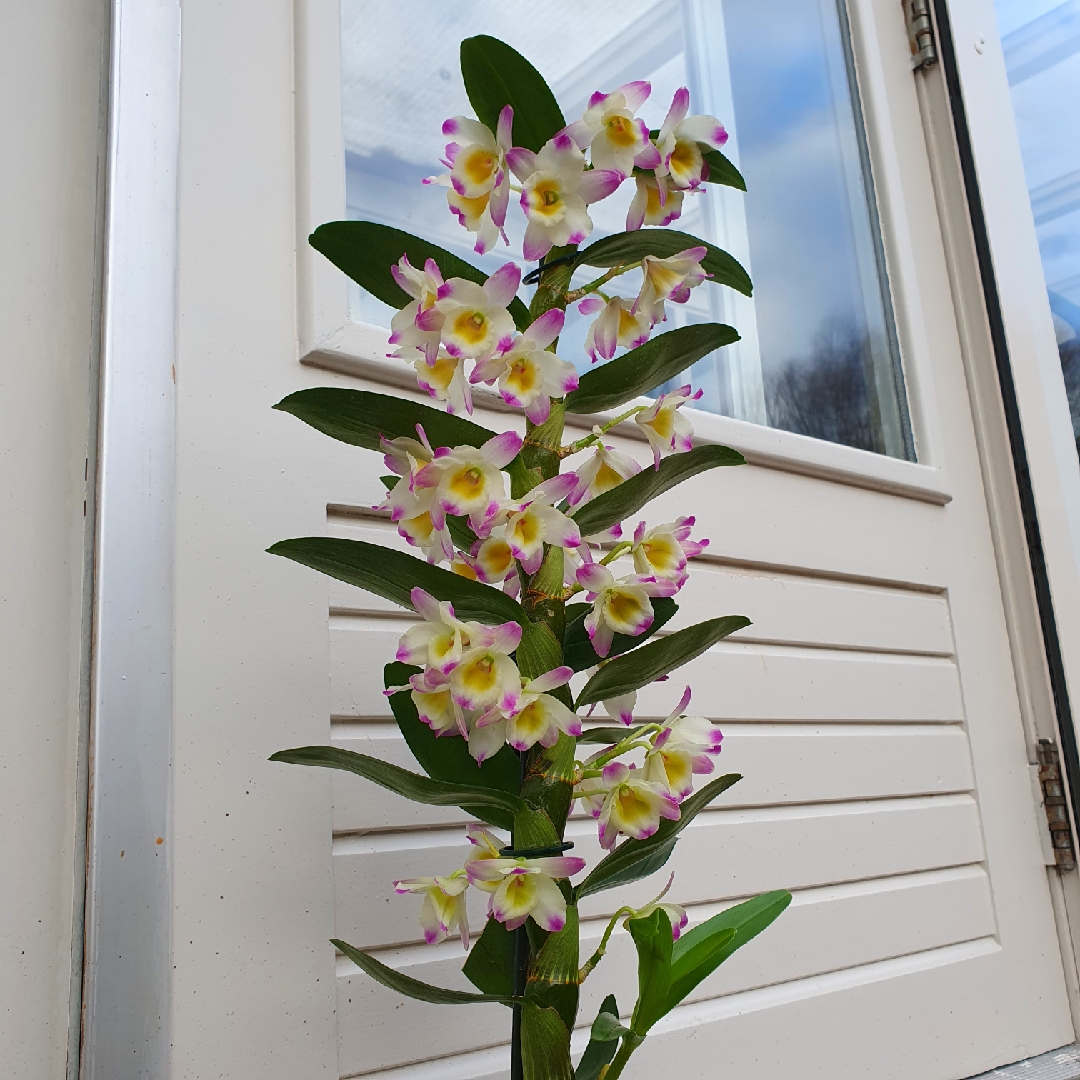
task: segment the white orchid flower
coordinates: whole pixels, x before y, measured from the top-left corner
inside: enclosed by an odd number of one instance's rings
[[[510,348],[515,327],[507,307],[516,294],[520,281],[520,269],[510,261],[489,277],[482,286],[462,278],[450,278],[439,288],[434,307],[419,316],[419,325],[423,328],[430,321],[441,319],[441,339],[447,353],[454,357],[483,360],[497,352],[504,352]]]
[[[598,443],[594,452],[586,462],[575,470],[578,480],[575,488],[568,498],[569,506],[576,507],[617,486],[625,480],[641,471],[641,465],[628,455],[615,451],[613,447]],[[601,435],[599,427],[594,427],[593,434]]]
[[[400,519],[397,523],[398,532],[410,545],[420,548],[429,564],[437,564],[444,560],[452,560],[454,556],[453,540],[444,521],[443,528],[435,528],[430,508],[413,517]]]
[[[609,718],[619,721],[628,726],[633,723],[633,713],[637,700],[637,691],[630,691],[629,693],[601,701],[602,708]]]
[[[405,437],[387,440],[380,434],[380,444],[384,454],[384,463],[389,471],[402,478],[388,493],[385,501],[375,509],[390,510],[392,521],[396,522],[407,517],[414,517],[427,509],[431,503],[430,495],[418,485],[417,478],[422,469],[433,460],[434,453],[421,426],[416,425],[420,441]]]
[[[428,363],[434,363],[438,353],[440,341],[441,316],[431,311],[434,306],[439,288],[444,284],[441,272],[433,259],[426,260],[423,271],[413,268],[406,253],[390,271],[395,281],[413,300],[392,316],[389,343],[409,348],[416,348],[423,354]],[[423,328],[417,322],[424,315]],[[399,351],[392,356],[401,356],[403,352]]]
[[[479,535],[484,535],[487,527],[498,513],[505,498],[505,481],[501,471],[519,452],[523,441],[517,433],[509,431],[492,438],[480,447],[460,446],[444,453],[442,449],[416,476],[416,485],[421,488],[434,488],[431,513],[436,528],[442,528],[446,514],[469,517],[471,527]]]
[[[678,219],[682,215],[684,192],[680,190],[665,191],[654,177],[640,174],[635,176],[636,192],[628,211],[625,227],[627,231],[636,231],[644,225],[653,226],[665,226]]]
[[[680,905],[660,902],[670,889],[676,873],[672,872],[667,883],[661,892],[651,901],[643,907],[637,910],[624,921],[623,925],[625,929],[630,919],[639,919],[648,918],[656,910],[663,910],[667,916],[671,925],[673,940],[677,940],[688,923],[688,916],[686,910]]]
[[[482,888],[482,883],[493,883],[497,886],[491,894],[490,909],[492,916],[512,930],[522,926],[530,915],[540,927],[552,933],[562,930],[566,921],[565,899],[555,880],[572,876],[584,868],[585,860],[571,855],[542,858],[488,858],[473,860],[465,868],[470,882]]]
[[[513,111],[509,104],[501,111],[494,134],[483,123],[461,116],[452,117],[443,124],[443,134],[460,138],[446,146],[446,164],[452,171],[442,176],[428,178],[424,183],[432,183],[447,187],[448,206],[464,228],[478,234],[474,250],[483,255],[492,248],[500,235],[507,241],[503,230],[509,198],[510,184],[506,164],[506,152],[510,149]]]
[[[419,719],[424,723],[438,736],[454,733],[460,734],[464,725],[464,719],[460,709],[453,704],[448,680],[433,672],[423,672],[410,678],[410,697],[417,710]]]
[[[663,192],[668,181],[677,189],[689,189],[698,187],[708,175],[708,168],[703,159],[701,145],[720,150],[728,140],[728,134],[718,119],[708,115],[687,116],[689,105],[689,90],[684,87],[676,91],[672,104],[657,137],[657,147],[662,160],[654,171]]]
[[[688,559],[700,555],[709,544],[709,540],[693,541],[688,538],[696,520],[694,516],[682,516],[675,522],[661,525],[646,531],[645,522],[641,521],[635,531],[632,552],[636,573],[643,575],[670,579],[684,585],[687,576],[686,569]]]
[[[421,588],[412,588],[410,598],[413,606],[424,622],[413,625],[400,637],[396,657],[399,662],[416,666],[427,666],[444,675],[448,674],[461,659],[464,647],[470,644],[470,630],[484,630],[477,623],[466,624],[456,618],[452,604],[448,601],[439,601]]]
[[[710,774],[714,768],[713,757],[721,752],[722,734],[707,718],[683,715],[692,693],[688,685],[675,709],[664,721],[659,732],[653,737],[652,746],[646,755],[643,773],[647,779],[661,784],[680,802],[693,791],[693,774]]]
[[[645,169],[656,169],[662,162],[661,152],[650,142],[648,126],[634,115],[651,94],[651,84],[646,81],[634,81],[608,94],[597,92],[591,96],[581,120],[571,124],[564,129],[582,151],[589,147],[593,168],[617,171],[624,178],[630,175],[635,166]]]
[[[613,760],[603,768],[601,776],[584,780],[576,787],[576,794],[583,798],[588,809],[599,822],[599,841],[604,850],[611,850],[619,834],[625,834],[635,839],[645,839],[657,831],[661,819],[678,820],[680,812],[678,803],[662,784],[647,780],[639,769]]]
[[[418,387],[435,399],[446,403],[446,411],[451,414],[472,413],[473,407],[471,387],[465,373],[465,362],[463,358],[451,356],[445,349],[439,348],[436,357],[430,360],[416,348],[404,346],[391,355],[411,363],[416,372]]]
[[[701,397],[703,393],[701,389],[691,394],[691,385],[687,384],[673,391],[661,395],[650,408],[634,415],[634,420],[646,436],[654,451],[654,466],[658,469],[661,458],[667,454],[686,452],[692,449],[693,430],[690,421],[678,411],[680,407]]]
[[[561,734],[576,736],[582,733],[580,718],[562,702],[547,692],[568,682],[573,674],[573,668],[562,666],[523,683],[516,707],[511,710],[502,710],[496,706],[490,709],[475,722],[481,728],[501,725],[505,740],[516,750],[525,751],[537,744],[546,747],[553,746]]]
[[[572,519],[555,508],[553,504],[567,497],[576,485],[577,479],[574,473],[563,473],[544,481],[531,490],[521,503],[505,505],[493,522],[504,525],[503,537],[513,557],[519,560],[526,573],[532,575],[538,571],[543,560],[545,544],[566,548],[576,548],[582,543],[578,527]]]
[[[579,303],[578,310],[583,314],[600,313],[587,332],[584,348],[594,364],[599,358],[612,359],[617,347],[632,349],[644,344],[650,337],[653,325],[647,313],[635,310],[635,301],[613,296],[607,303],[598,297],[588,297]]]
[[[647,254],[642,260],[643,284],[632,309],[635,314],[641,311],[654,325],[666,319],[665,301],[670,299],[673,303],[684,303],[690,298],[690,291],[712,275],[706,272],[700,264],[701,260],[706,257],[708,249],[703,246],[696,246],[662,259]]]
[[[509,622],[494,627],[490,638],[464,652],[450,674],[450,685],[453,702],[461,708],[472,710],[485,710],[497,704],[507,713],[516,707],[521,691],[520,676],[516,665],[510,656],[520,642],[522,629],[517,622]]]
[[[587,561],[577,572],[577,582],[587,590],[587,600],[592,603],[592,610],[585,615],[584,625],[596,653],[601,657],[607,657],[615,632],[636,637],[648,630],[654,619],[650,596],[672,596],[679,589],[672,581],[632,575],[617,580],[606,565]]]
[[[492,893],[496,891],[501,880],[489,880],[478,875],[469,875],[471,864],[505,858],[501,853],[502,844],[488,829],[477,823],[470,823],[466,828],[466,836],[475,849],[465,858],[465,873],[470,876],[470,883],[482,891]]]
[[[475,367],[470,378],[473,383],[482,382],[492,384],[497,378],[503,399],[512,406],[523,408],[528,419],[535,424],[541,424],[549,417],[551,397],[561,398],[578,387],[578,376],[574,365],[546,349],[561,333],[565,316],[560,309],[551,309],[538,318],[515,340],[507,351],[498,353]]]
[[[443,941],[455,930],[459,931],[464,948],[468,950],[470,935],[466,907],[465,892],[471,882],[462,868],[450,875],[407,879],[394,882],[394,889],[398,894],[421,893],[424,897],[420,912],[420,920],[426,943],[433,944]]]
[[[521,204],[529,221],[523,241],[523,255],[528,262],[540,259],[553,247],[580,243],[592,232],[593,224],[586,207],[610,195],[624,178],[617,171],[602,169],[585,170],[585,159],[568,134],[560,132],[537,153],[516,146],[507,155],[507,161],[515,175],[523,182]]]
[[[475,547],[471,562],[477,573],[478,579],[487,584],[496,584],[517,576],[513,552],[504,536],[505,526],[495,525],[490,527],[488,536]]]

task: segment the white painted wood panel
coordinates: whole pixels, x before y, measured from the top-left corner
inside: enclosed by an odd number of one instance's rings
[[[744,778],[723,796],[723,806],[732,807],[964,792],[973,786],[968,739],[960,725],[827,725],[723,723],[724,749],[717,761],[717,772],[739,772]],[[390,793],[375,796],[367,782],[342,772],[334,777],[334,831],[342,833],[467,822],[468,815],[456,808],[422,806]],[[332,734],[335,746],[375,756],[406,768],[419,768],[395,725],[387,722],[333,725]]]
[[[969,866],[847,885],[796,891],[791,908],[776,926],[768,949],[748,946],[693,992],[687,1002],[713,999],[992,935],[995,927],[988,879],[981,867]],[[341,1020],[340,1054],[343,1073],[389,1067],[466,1049],[487,1041],[498,1043],[506,1039],[502,1007],[478,1008],[473,1032],[467,1033],[454,1011],[402,1000],[372,981],[342,957],[338,965],[338,1007]],[[615,988],[624,1013],[631,1007],[636,979],[636,956],[628,934],[619,927],[599,968],[583,986],[580,1026],[587,1027],[606,993]],[[413,946],[379,951],[379,959],[413,976],[436,985],[467,989],[470,985],[461,973],[462,953],[460,942],[450,941],[436,948]],[[594,921],[583,924],[582,947],[584,956],[597,946],[605,923]],[[693,926],[729,905],[699,905],[688,911]],[[388,1045],[387,1036],[402,1024],[414,1033],[406,1046]]]
[[[749,644],[731,640],[722,642],[680,670],[677,680],[694,685],[693,709],[712,718],[819,721],[956,722],[964,719],[957,671],[952,661],[944,658]],[[398,622],[334,617],[331,624],[331,714],[336,717],[384,717],[390,714],[382,692],[382,668],[393,657],[403,625]],[[665,716],[675,704],[681,691],[670,682],[646,687],[639,696],[639,716]]]
[[[738,810],[712,809],[701,814],[684,831],[668,866],[677,873],[678,895],[688,902],[706,902],[783,887],[801,888],[972,863],[982,859],[983,849],[975,802],[966,794]],[[419,901],[393,894],[393,880],[457,869],[470,849],[461,827],[340,837],[334,842],[335,924],[337,935],[360,948],[421,940],[416,919]],[[601,915],[625,904],[641,906],[657,892],[663,880],[657,877],[585,898],[580,909],[585,916]],[[570,821],[565,835],[591,866],[602,856],[591,819]],[[487,896],[470,889],[471,914],[480,926]]]

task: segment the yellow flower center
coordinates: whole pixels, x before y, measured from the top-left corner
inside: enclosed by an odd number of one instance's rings
[[[563,197],[557,177],[548,176],[537,180],[532,190],[529,201],[530,210],[546,219],[559,220],[565,211]]]
[[[515,721],[519,736],[529,739],[535,739],[540,737],[548,727],[543,711],[543,707],[539,701],[534,701],[524,708]]]
[[[603,462],[597,472],[594,482],[594,486],[597,491],[601,493],[611,489],[619,484],[623,481],[623,477],[616,472],[607,462]]]
[[[462,311],[456,318],[453,327],[455,336],[464,341],[471,346],[477,345],[484,341],[487,334],[487,318],[483,311]]]
[[[450,489],[457,497],[467,500],[475,498],[482,492],[484,485],[484,478],[482,470],[476,466],[459,469],[454,475],[449,485]]]
[[[702,155],[696,143],[690,140],[679,139],[676,143],[669,162],[669,168],[672,174],[678,176],[696,175],[700,168]]]
[[[512,554],[508,544],[504,541],[497,540],[485,545],[480,555],[486,571],[493,575],[499,575],[507,570],[512,559]]]
[[[475,184],[481,184],[491,179],[496,167],[496,158],[488,151],[481,148],[477,148],[468,154],[463,164],[463,171],[469,180]]]
[[[663,439],[667,441],[672,438],[674,431],[674,418],[675,408],[661,407],[656,417],[652,420],[648,422],[650,427]]]
[[[621,115],[615,114],[607,118],[605,124],[609,141],[621,147],[629,147],[635,144],[637,137],[634,125],[631,119]]]
[[[628,785],[622,785],[614,795],[617,802],[619,817],[625,822],[630,823],[648,818],[650,811],[648,803],[632,788]]]
[[[521,547],[528,548],[537,542],[541,536],[541,524],[534,514],[526,513],[515,523],[514,532],[520,543]]]
[[[638,598],[629,593],[613,590],[608,596],[605,606],[608,621],[615,625],[632,626],[637,625],[643,612],[643,608]]]
[[[455,560],[451,564],[450,568],[455,574],[471,580],[478,580],[478,576],[476,571],[472,566],[462,561]]]
[[[490,654],[486,654],[473,661],[462,669],[462,680],[469,689],[475,692],[483,693],[488,691],[493,687],[495,679],[495,664],[494,659]]]
[[[540,374],[532,362],[524,358],[520,358],[511,365],[506,377],[507,384],[515,391],[518,396],[530,393],[538,384],[540,380]]]

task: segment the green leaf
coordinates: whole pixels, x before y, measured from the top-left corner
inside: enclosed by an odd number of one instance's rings
[[[683,371],[714,350],[740,340],[740,335],[733,327],[722,324],[705,323],[685,326],[660,335],[621,356],[581,375],[578,388],[566,396],[565,407],[567,412],[585,414],[615,408],[646,394]]]
[[[421,238],[379,223],[352,220],[329,222],[319,226],[309,237],[309,243],[354,281],[381,301],[399,310],[413,300],[394,280],[390,269],[406,254],[414,268],[422,268],[427,259],[435,259],[444,278],[459,277],[482,285],[489,275],[448,251]],[[530,322],[529,311],[520,299],[515,298],[508,307],[519,329],[526,329]]]
[[[509,746],[505,746],[496,754],[479,765],[469,753],[466,740],[452,736],[440,738],[420,720],[409,691],[402,691],[389,697],[390,705],[400,730],[420,766],[434,779],[453,783],[489,787],[516,795],[520,786],[520,765],[517,755]],[[384,667],[384,684],[386,688],[405,685],[410,677],[422,669],[392,661]],[[498,807],[477,808],[477,816],[495,826],[509,830],[513,828],[513,814]]]
[[[657,908],[645,919],[629,919],[627,925],[636,946],[638,955],[638,998],[631,1023],[632,1031],[640,1036],[646,1035],[648,1031],[667,1011],[665,1007],[668,996],[673,942],[670,920],[663,908]]]
[[[559,666],[562,662],[562,651],[558,640],[551,629],[545,623],[528,621],[523,626],[522,639],[516,651],[516,661],[523,678],[532,679]]]
[[[613,1021],[618,1024],[618,1008],[615,995],[608,995],[601,1005],[592,1029],[590,1040],[575,1072],[575,1080],[599,1080],[601,1069],[613,1059],[618,1045],[608,1037],[597,1037],[597,1025],[603,1017],[607,1026]],[[601,1032],[608,1029],[602,1026]]]
[[[403,974],[385,965],[369,954],[337,939],[331,939],[333,945],[375,980],[404,996],[436,1004],[478,1004],[497,1003],[512,1006],[516,1001],[511,995],[475,994],[433,986]]]
[[[676,821],[662,820],[656,833],[643,840],[627,839],[607,855],[574,890],[575,904],[587,896],[649,875],[665,863],[681,831],[714,799],[742,778],[739,774],[726,774],[713,780],[684,800],[680,807],[680,818]]]
[[[338,387],[317,387],[298,391],[284,398],[273,408],[295,416],[311,426],[337,440],[381,453],[380,434],[388,440],[400,437],[417,438],[416,425],[421,424],[433,448],[463,445],[480,447],[497,433],[465,419],[425,405],[394,396]]]
[[[610,1042],[614,1039],[621,1039],[630,1029],[619,1023],[619,1018],[610,1014],[602,1011],[593,1022],[590,1035],[599,1042]]]
[[[572,515],[584,537],[603,531],[637,512],[644,505],[669,489],[702,472],[719,467],[745,464],[745,458],[736,450],[722,445],[700,445],[685,453],[674,454],[663,459],[658,468],[646,468],[588,502]]]
[[[270,757],[271,761],[331,768],[351,772],[413,801],[427,805],[458,806],[470,812],[476,812],[492,806],[514,817],[531,813],[525,803],[515,794],[495,788],[472,784],[453,783],[422,776],[371,756],[329,746],[309,746],[277,752]]]
[[[538,152],[546,142],[566,126],[566,122],[550,88],[542,76],[525,57],[500,40],[486,35],[480,35],[462,40],[460,48],[461,71],[469,99],[479,120],[495,134],[500,112],[509,103],[514,109],[513,144]]]
[[[791,894],[783,889],[761,895],[721,912],[681,937],[673,946],[671,976],[667,1010],[673,1008],[735,951],[771,924],[791,903]]]
[[[584,609],[572,623],[568,623],[564,637],[563,655],[565,663],[576,671],[581,671],[597,665],[601,662],[594,649],[584,625],[584,617],[593,605],[573,605]],[[627,652],[646,641],[670,620],[678,610],[678,605],[669,597],[651,598],[654,616],[653,622],[645,632],[636,636],[617,634],[613,637],[609,654],[609,659]]]
[[[568,1031],[555,1008],[541,1008],[529,1001],[522,1008],[521,1020],[522,1028],[522,1059],[524,1080],[573,1080],[573,1071],[570,1060]]]
[[[703,246],[709,250],[700,265],[711,275],[713,283],[727,285],[747,296],[751,296],[753,291],[751,279],[739,262],[727,252],[689,234],[669,229],[644,229],[631,232],[624,232],[598,240],[580,252],[576,265],[587,265],[600,268],[609,268],[625,263],[636,262],[648,255],[665,259],[692,247]]]
[[[709,167],[709,174],[705,182],[732,187],[745,192],[747,188],[743,176],[733,163],[721,152],[714,149],[706,148],[703,144],[699,144],[702,148],[704,160]]]
[[[515,932],[507,930],[504,924],[490,916],[479,938],[471,948],[462,970],[469,980],[483,993],[504,997],[513,995],[514,938]]]
[[[613,745],[627,738],[636,737],[637,733],[643,731],[644,727],[636,727],[632,725],[628,727],[616,726],[609,726],[585,729],[581,735],[576,738],[579,743],[602,744]]]
[[[458,619],[494,623],[512,621],[525,622],[526,617],[520,605],[500,590],[427,563],[408,554],[366,542],[329,537],[309,537],[280,541],[268,549],[269,553],[285,557],[373,593],[411,610],[411,590],[418,586],[437,598],[452,602]]]
[[[725,616],[685,628],[671,635],[650,643],[603,666],[588,682],[577,699],[577,707],[597,702],[628,693],[654,681],[683,665],[703,653],[714,644],[736,631],[750,625],[750,621],[742,616]]]

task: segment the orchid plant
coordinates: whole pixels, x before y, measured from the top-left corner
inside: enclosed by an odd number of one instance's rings
[[[333,222],[316,229],[310,243],[362,286],[396,308],[389,341],[439,407],[352,389],[300,390],[277,405],[328,435],[382,453],[387,471],[382,510],[422,558],[361,541],[321,537],[282,541],[269,550],[379,595],[417,613],[383,674],[391,710],[424,775],[343,748],[307,747],[277,753],[272,760],[346,770],[419,803],[457,806],[478,820],[467,826],[460,858],[392,888],[418,900],[423,938],[433,944],[457,933],[468,952],[463,971],[480,993],[434,987],[394,970],[342,940],[333,945],[369,975],[406,996],[443,1004],[500,1003],[512,1008],[512,1072],[529,1080],[616,1080],[651,1028],[736,950],[772,922],[791,900],[788,892],[771,892],[737,905],[690,929],[685,908],[663,901],[673,880],[645,907],[613,906],[597,950],[581,961],[579,905],[585,899],[660,871],[685,827],[740,776],[716,776],[695,791],[695,777],[712,775],[723,737],[709,719],[689,714],[689,686],[661,723],[634,717],[638,694],[749,622],[729,615],[659,635],[708,540],[692,538],[695,517],[623,529],[653,498],[706,469],[742,464],[742,455],[722,445],[695,446],[683,407],[698,398],[689,385],[645,399],[711,351],[739,339],[729,325],[692,325],[654,335],[669,311],[707,281],[750,293],[750,280],[732,256],[686,233],[642,226],[668,226],[706,182],[745,186],[721,151],[727,132],[713,116],[689,116],[689,93],[679,89],[661,128],[653,132],[635,115],[652,91],[647,81],[592,95],[582,117],[568,125],[544,79],[523,56],[496,39],[480,36],[461,43],[462,73],[476,116],[447,119],[446,173],[430,179],[483,255],[503,241],[513,193],[525,217],[523,259],[540,263],[523,281],[537,285],[528,308],[520,298],[521,271],[512,260],[490,275],[422,239],[370,221]],[[638,949],[639,987],[632,1010],[606,997],[575,1070],[570,1051],[582,983],[596,971],[620,920]],[[589,208],[629,181],[636,186],[624,232],[584,246],[593,228]],[[555,350],[570,304],[594,316],[585,348],[597,366],[582,374]],[[478,383],[493,387],[524,421],[499,434],[469,420]],[[597,820],[602,858],[590,869],[564,837],[574,805]],[[653,451],[646,466],[604,442],[609,431],[631,420]],[[487,894],[487,921],[473,947],[465,899],[470,889]],[[638,271],[642,278],[634,300],[606,293],[609,281]],[[566,414],[598,420],[580,439],[563,441]],[[604,272],[578,286],[573,277],[587,266]],[[615,725],[593,721],[597,705]]]

